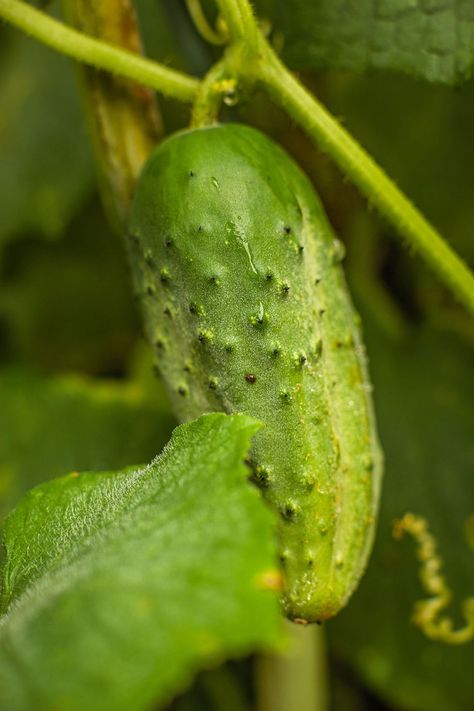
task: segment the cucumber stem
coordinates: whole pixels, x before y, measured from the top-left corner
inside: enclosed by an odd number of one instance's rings
[[[285,110],[306,132],[322,150],[326,152],[341,170],[359,189],[386,220],[396,229],[398,233],[413,250],[419,253],[440,279],[474,315],[474,276],[462,259],[455,253],[437,231],[364,149],[329,112],[292,74],[276,56],[271,48],[266,44],[264,60],[259,64],[262,83],[273,100]]]
[[[286,621],[285,626],[289,640],[289,648],[285,654],[263,656],[257,659],[256,674],[257,698],[257,711],[326,711],[329,707],[327,675],[326,646],[322,627],[315,625],[302,626]]]
[[[133,53],[95,39],[75,30],[20,0],[0,0],[0,17],[51,48],[84,63],[136,81],[159,91],[165,95],[186,102],[192,102],[199,86],[198,80],[179,71],[170,69]]]
[[[312,140],[326,153],[378,211],[396,230],[405,242],[425,260],[438,277],[470,312],[474,315],[474,275],[463,261],[368,153],[330,113],[299,81],[280,60],[259,29],[249,0],[216,0],[235,43],[240,42],[246,46],[235,73],[262,85],[274,102],[285,110],[305,131]],[[253,60],[248,56],[253,50]]]

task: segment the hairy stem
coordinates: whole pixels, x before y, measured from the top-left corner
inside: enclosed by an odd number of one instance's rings
[[[193,100],[199,85],[198,80],[183,73],[166,67],[130,52],[108,44],[83,34],[50,17],[44,13],[19,0],[0,0],[0,17],[52,48],[68,56],[85,63],[131,79],[159,91],[164,94],[182,101],[189,102]]]
[[[256,50],[258,43],[258,38],[259,30],[253,12],[251,5],[247,2],[243,2],[240,0],[215,0],[226,22],[231,37],[234,42],[242,41],[249,50]]]
[[[111,221],[124,231],[133,192],[144,162],[162,134],[162,125],[153,91],[135,83],[88,66],[79,65],[82,93],[87,111],[88,121],[93,140],[103,196]],[[73,27],[90,35],[140,55],[141,45],[137,21],[132,0],[121,0],[118,6],[116,0],[97,0],[93,3],[88,0],[62,0],[64,15]]]
[[[324,107],[318,100],[311,95],[270,50],[260,68],[262,80],[273,100],[286,110],[333,160],[387,220],[392,224],[408,245],[418,252],[465,306],[474,314],[474,276],[465,264],[449,246],[435,229],[373,159]]]
[[[408,245],[419,253],[468,310],[474,313],[474,275],[420,212],[371,157],[325,108],[296,78],[279,59],[258,28],[249,0],[216,0],[232,35],[236,40],[243,38],[245,48],[236,71],[255,83],[260,83],[276,103],[281,106],[332,159],[368,199],[384,218],[393,226]],[[253,58],[248,54],[253,51]]]

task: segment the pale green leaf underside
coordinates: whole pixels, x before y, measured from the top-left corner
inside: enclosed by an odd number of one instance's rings
[[[278,604],[266,581],[274,565],[273,518],[261,502],[258,492],[247,483],[243,459],[257,426],[253,420],[242,416],[209,415],[176,430],[170,444],[159,458],[143,469],[71,475],[31,490],[8,519],[5,532],[7,559],[4,571],[3,606],[7,611],[0,627],[0,707],[11,710],[30,709],[141,709],[166,699],[188,682],[193,672],[226,657],[273,645],[279,640]]]
[[[471,77],[474,65],[474,3],[470,0],[261,0],[256,4],[261,14],[270,18],[274,29],[280,32],[284,38],[283,57],[295,69],[347,69],[355,71],[386,70],[402,72],[434,82],[456,83]]]

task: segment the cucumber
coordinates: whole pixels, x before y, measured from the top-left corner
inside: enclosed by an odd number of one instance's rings
[[[283,150],[258,131],[237,123],[186,131],[173,135],[155,149],[144,169],[136,189],[130,223],[130,253],[135,286],[144,311],[147,334],[154,347],[158,369],[169,390],[177,416],[185,422],[207,412],[245,413],[260,419],[265,425],[256,437],[249,458],[253,478],[278,514],[278,540],[284,580],[283,607],[288,618],[303,622],[319,622],[336,614],[354,590],[366,565],[374,534],[382,467],[358,316],[353,309],[340,264],[343,252],[328,223],[318,197],[306,176]]]

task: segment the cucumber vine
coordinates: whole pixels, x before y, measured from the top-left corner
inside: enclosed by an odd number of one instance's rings
[[[223,47],[223,54],[202,79],[165,66],[76,30],[19,0],[0,0],[0,17],[52,48],[78,61],[147,86],[170,98],[192,105],[192,126],[199,126],[216,122],[222,104],[236,104],[241,91],[247,92],[260,88],[298,124],[316,145],[326,153],[413,250],[418,252],[440,279],[469,311],[474,314],[474,276],[466,265],[403,192],[357,141],[280,60],[254,14],[249,0],[216,0],[219,16],[215,28],[209,23],[198,0],[186,0],[189,13],[198,31],[211,44]],[[453,643],[466,642],[474,636],[473,600],[469,597],[464,606],[466,627],[454,631],[451,621],[439,615],[450,601],[451,594],[440,571],[441,563],[432,537],[424,520],[408,514],[395,527],[398,538],[405,532],[413,536],[418,544],[418,556],[422,563],[422,581],[431,598],[417,605],[415,621],[429,637]]]

